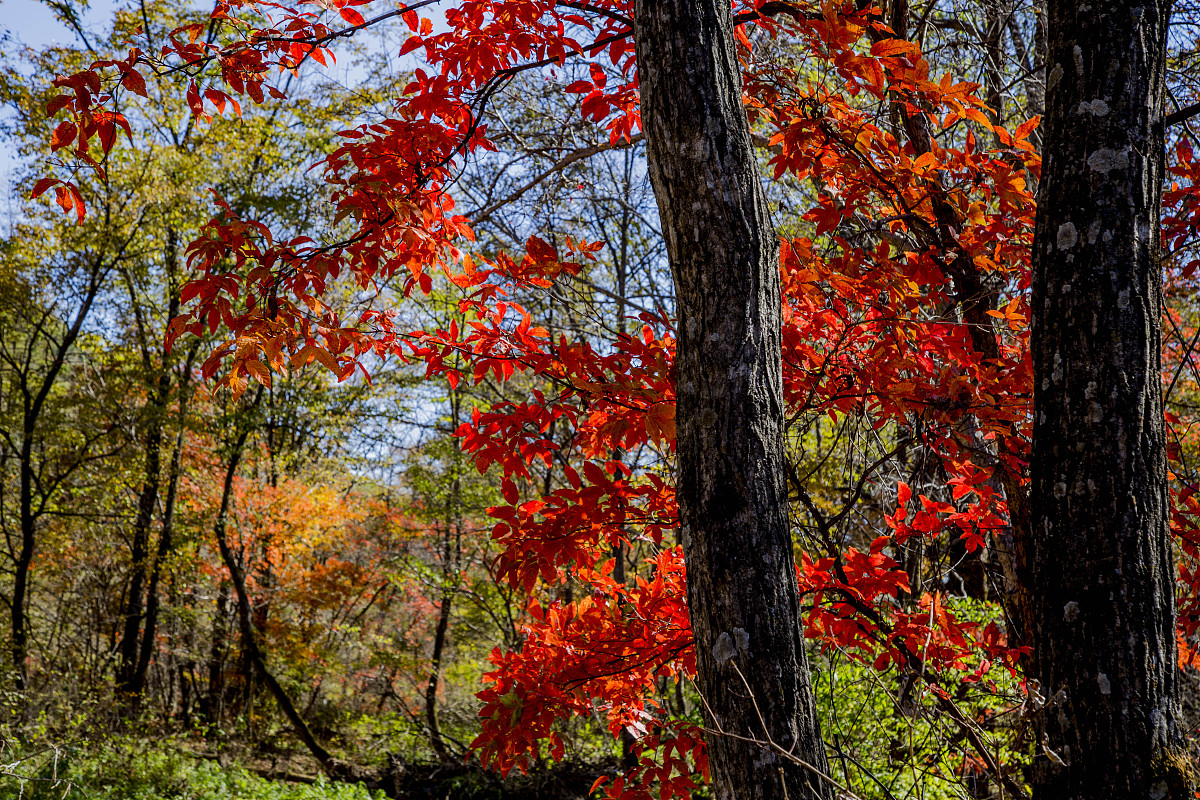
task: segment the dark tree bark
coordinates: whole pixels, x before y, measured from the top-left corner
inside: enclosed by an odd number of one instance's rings
[[[215,737],[223,719],[226,692],[225,683],[225,663],[228,651],[229,581],[220,580],[212,626],[207,665],[207,690],[202,699],[205,720],[209,730],[208,735]]]
[[[158,595],[162,566],[173,546],[173,515],[178,486],[179,472],[191,369],[203,340],[195,339],[188,349],[181,365],[173,363],[170,351],[164,348],[156,357],[154,350],[161,333],[152,332],[131,274],[126,270],[124,276],[137,326],[139,347],[149,399],[145,412],[146,421],[143,478],[131,544],[130,584],[124,609],[124,620],[116,687],[130,702],[130,710],[136,710],[146,683],[147,672],[154,648],[159,604]],[[173,393],[178,399],[180,425],[169,466],[162,524],[157,548],[150,550],[150,534],[155,508],[159,505],[162,481],[160,471],[164,432]],[[169,228],[164,251],[164,263],[167,269],[165,320],[175,319],[180,307],[178,236],[174,228]]]
[[[425,689],[425,715],[431,746],[439,759],[448,763],[455,758],[446,745],[440,728],[437,709],[437,695],[442,673],[445,650],[447,644],[454,596],[461,566],[462,510],[462,486],[461,479],[463,464],[462,452],[457,447],[452,451],[451,462],[452,475],[449,490],[445,498],[442,533],[441,570],[441,597],[431,656],[431,668]],[[456,431],[461,423],[462,395],[455,389],[451,389],[449,397],[450,405],[449,431]]]
[[[989,116],[995,125],[1003,125],[1005,120],[1004,107],[1002,67],[1004,58],[1003,46],[1003,35],[1007,20],[1014,15],[1007,0],[983,0],[984,21],[981,42],[985,57],[984,74],[984,96],[987,104],[991,110]],[[995,147],[1002,147],[998,134],[994,134]]]
[[[803,645],[784,476],[781,322],[778,244],[759,179],[744,108],[729,4],[718,0],[637,0],[636,39],[643,120],[652,179],[675,283],[678,315],[677,376],[678,499],[700,691],[706,701],[708,726],[725,732],[706,737],[716,798],[831,798],[833,788],[821,777],[828,772]],[[762,743],[768,738],[793,759]]]
[[[1047,6],[1049,47],[1044,157],[1033,258],[1034,441],[1032,463],[1032,527],[1029,580],[1032,626],[1032,671],[1050,704],[1036,715],[1040,747],[1033,772],[1036,798],[1190,798],[1190,772],[1182,756],[1175,644],[1175,620],[1160,362],[1161,275],[1159,250],[1159,211],[1163,169],[1163,116],[1169,0],[1137,0],[1087,5],[1071,0],[1050,0]]]
[[[449,582],[452,578],[444,572],[443,579],[445,587],[442,594],[431,659],[431,669],[425,690],[425,707],[426,721],[431,745],[439,759],[449,762],[450,756],[440,730],[437,712],[437,693],[441,675],[443,659],[452,606],[453,595]],[[445,537],[449,539],[450,534],[448,530]],[[449,550],[448,543],[445,549]]]
[[[148,426],[144,446],[145,455],[143,480],[131,542],[131,565],[129,585],[123,610],[124,621],[119,649],[120,657],[116,686],[118,693],[131,700],[140,693],[140,686],[135,687],[143,613],[143,597],[148,576],[150,532],[159,495],[161,477],[160,472],[163,426],[172,375],[168,367],[163,367],[150,401],[148,411]]]
[[[184,435],[183,418],[186,414],[187,400],[185,395],[180,402],[180,428],[177,433],[171,463],[166,494],[164,498],[163,520],[156,554],[151,564],[146,600],[144,628],[130,690],[139,694],[145,689],[150,664],[155,652],[158,617],[161,604],[160,597],[160,585],[164,565],[174,546],[174,522],[177,503]],[[193,358],[186,361],[187,371],[190,371]]]

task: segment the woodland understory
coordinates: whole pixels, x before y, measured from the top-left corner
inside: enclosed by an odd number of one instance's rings
[[[219,0],[210,7],[155,0],[44,0],[66,44],[27,46],[19,15],[0,5],[0,134],[10,176],[0,270],[0,799],[754,798],[900,800],[1196,797],[1200,723],[1200,266],[1200,4],[987,0],[422,0]]]

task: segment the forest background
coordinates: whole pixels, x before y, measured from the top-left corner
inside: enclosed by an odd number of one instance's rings
[[[696,689],[674,506],[674,294],[641,134],[631,120],[630,53],[614,47],[609,61],[546,58],[533,69],[506,69],[504,46],[471,97],[470,148],[453,149],[436,168],[438,210],[389,205],[456,243],[440,250],[407,228],[390,244],[407,258],[359,282],[289,267],[295,303],[264,286],[258,266],[289,253],[351,250],[370,209],[347,205],[350,166],[360,137],[434,140],[417,110],[389,129],[397,107],[444,90],[417,58],[461,26],[430,5],[428,20],[353,3],[308,4],[303,24],[365,29],[307,49],[269,81],[236,90],[170,58],[232,37],[202,9],[152,1],[100,11],[64,1],[43,4],[62,23],[62,43],[27,46],[7,4],[0,79],[11,184],[0,266],[0,596],[8,621],[0,679],[0,796],[49,797],[663,796],[706,793],[703,702]],[[833,779],[847,797],[1007,797],[1024,792],[1034,760],[1057,757],[1033,736],[1035,714],[1054,701],[1024,679],[1012,492],[1024,484],[1030,423],[1029,258],[1046,86],[1044,8],[1005,0],[935,1],[846,11],[744,10],[751,132],[783,254],[787,483],[816,703]],[[1170,429],[1185,731],[1196,732],[1194,436],[1198,380],[1190,113],[1197,98],[1193,7],[1176,3],[1170,49],[1171,126],[1164,217],[1163,379]],[[138,45],[165,60],[104,88],[126,123],[92,130],[97,161],[78,150],[54,99],[82,85],[57,82]],[[988,304],[954,297],[949,266],[920,253],[970,251]],[[927,218],[932,175],[963,223],[949,243]],[[912,107],[936,120],[940,144],[912,142]],[[260,310],[271,303],[310,338],[287,339]],[[987,358],[966,351],[981,314],[995,343]],[[805,30],[790,38],[763,24],[772,13]],[[906,84],[923,80],[915,107],[892,101]]]

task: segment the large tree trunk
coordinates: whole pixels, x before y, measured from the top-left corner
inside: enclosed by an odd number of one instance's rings
[[[1033,256],[1034,433],[1030,575],[1032,670],[1050,704],[1036,715],[1040,745],[1034,771],[1035,798],[1191,798],[1189,774],[1181,757],[1175,642],[1175,621],[1160,363],[1161,274],[1159,256],[1159,212],[1163,167],[1163,119],[1165,52],[1170,2],[1143,0],[1084,5],[1073,0],[1050,0],[1047,116],[1044,133],[1044,161]]]
[[[784,477],[780,283],[777,260],[778,244],[758,175],[745,114],[729,3],[718,0],[638,0],[635,10],[643,127],[647,136],[650,170],[675,283],[678,315],[677,376],[678,502],[701,692],[707,704],[707,725],[725,732],[706,737],[715,798],[828,798],[833,789],[820,775],[828,772],[803,645]],[[793,759],[764,743],[769,739]]]

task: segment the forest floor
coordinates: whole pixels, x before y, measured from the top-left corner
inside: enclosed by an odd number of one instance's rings
[[[238,742],[223,742],[218,750],[205,740],[114,736],[105,739],[49,750],[12,764],[0,764],[0,800],[318,800],[409,800],[585,800],[596,778],[613,771],[615,764],[566,762],[525,775],[514,773],[504,779],[474,763],[409,763],[393,759],[372,786],[328,781],[309,757],[293,750],[253,748]]]

